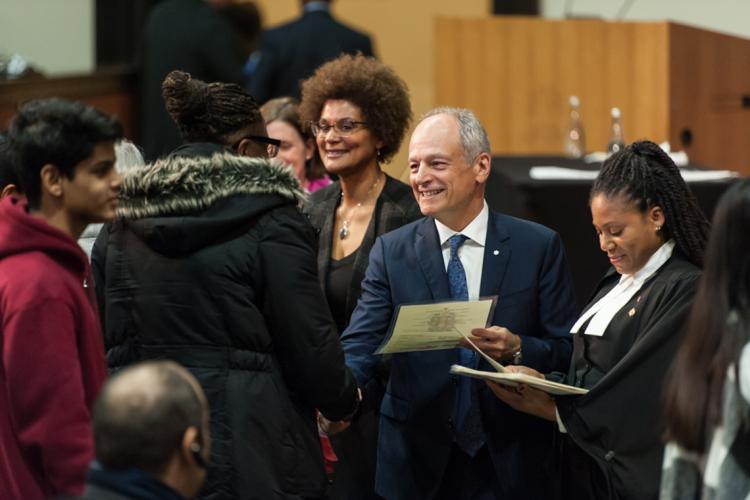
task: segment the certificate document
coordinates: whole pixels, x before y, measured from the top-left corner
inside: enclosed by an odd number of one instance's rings
[[[398,307],[388,335],[375,354],[384,354],[447,349],[456,348],[462,336],[469,336],[472,328],[487,328],[497,297],[468,301],[452,301],[426,304],[402,305]]]

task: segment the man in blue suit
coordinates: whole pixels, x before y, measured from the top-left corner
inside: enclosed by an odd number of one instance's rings
[[[401,304],[473,299],[495,295],[499,297],[489,327],[472,331],[476,345],[503,363],[522,363],[543,372],[567,370],[571,351],[570,329],[576,314],[573,288],[560,238],[556,233],[543,226],[490,211],[484,199],[485,184],[490,172],[490,148],[486,132],[470,110],[439,108],[427,114],[414,131],[409,148],[410,181],[424,218],[378,238],[372,249],[360,299],[342,339],[347,363],[363,388],[370,379],[377,359],[374,352],[384,339],[396,309]],[[552,427],[548,422],[516,412],[498,401],[481,381],[450,375],[449,367],[456,362],[473,368],[493,369],[470,349],[459,347],[449,350],[393,354],[390,379],[382,405],[375,491],[387,499],[554,499]]]

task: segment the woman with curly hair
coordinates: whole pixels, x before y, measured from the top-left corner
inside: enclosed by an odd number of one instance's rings
[[[360,294],[360,287],[368,262],[369,253],[376,237],[419,218],[421,214],[409,186],[385,174],[380,167],[397,153],[412,117],[408,91],[405,83],[391,68],[371,57],[344,55],[321,66],[302,86],[301,121],[310,125],[322,161],[327,171],[338,176],[338,181],[314,193],[304,208],[312,223],[320,231],[318,262],[319,278],[340,331],[344,331]],[[338,457],[335,479],[331,491],[332,498],[372,498],[374,494],[374,480],[379,407],[388,377],[388,364],[385,360],[378,369],[379,376],[365,389],[365,398],[358,420],[342,433],[332,437],[332,443]]]
[[[278,97],[268,101],[260,108],[262,113],[269,135],[279,140],[280,144],[277,158],[291,167],[300,184],[308,193],[312,193],[332,183],[327,175],[318,155],[314,139],[307,134],[299,119],[299,103],[294,97]]]

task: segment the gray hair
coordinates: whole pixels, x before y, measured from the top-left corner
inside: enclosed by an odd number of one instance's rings
[[[115,166],[117,170],[121,174],[133,168],[143,166],[145,163],[141,151],[134,143],[126,139],[122,139],[115,144],[115,151],[116,161]]]
[[[467,163],[471,163],[479,154],[484,153],[491,155],[490,144],[486,131],[476,116],[471,110],[463,108],[447,107],[438,107],[429,111],[422,117],[421,121],[433,116],[444,114],[452,115],[456,120],[458,124],[460,140],[464,151]]]

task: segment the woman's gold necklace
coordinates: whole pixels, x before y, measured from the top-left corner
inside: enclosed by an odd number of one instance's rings
[[[343,220],[341,229],[339,230],[338,235],[340,240],[344,240],[349,236],[350,232],[349,228],[354,215],[357,211],[363,204],[363,202],[358,202],[355,207],[351,209],[348,215],[348,218]],[[366,202],[368,199],[370,194],[378,184],[382,175],[379,173],[375,181],[365,194],[364,199]],[[344,195],[342,190],[341,195],[343,200]]]

